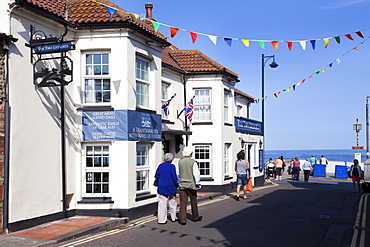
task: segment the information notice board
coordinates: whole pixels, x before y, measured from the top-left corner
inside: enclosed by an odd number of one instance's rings
[[[162,141],[162,126],[161,115],[129,110],[115,110],[111,111],[85,111],[82,115],[82,141],[110,141],[114,140],[133,141]]]

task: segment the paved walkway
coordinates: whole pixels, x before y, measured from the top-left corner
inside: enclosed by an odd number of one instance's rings
[[[88,216],[75,216],[70,218],[60,220],[44,224],[9,234],[0,235],[0,247],[16,247],[39,246],[50,246],[53,244],[65,241],[85,235],[114,227],[120,225],[126,224],[129,220],[126,218],[92,217]],[[203,201],[215,198],[221,196],[221,193],[198,192],[198,201]],[[290,175],[284,174],[283,179],[289,179]],[[325,179],[333,179],[335,178],[328,177]],[[272,179],[271,183],[276,185]],[[266,185],[270,184],[268,181]]]
[[[64,219],[44,224],[9,234],[0,235],[0,247],[11,247],[44,246],[50,246],[50,245],[85,235],[114,227],[128,222],[127,218],[92,217],[89,216],[76,216]],[[198,192],[198,200],[201,201],[210,199],[223,195],[220,193],[214,193]]]

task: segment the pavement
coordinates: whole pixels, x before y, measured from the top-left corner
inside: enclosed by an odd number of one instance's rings
[[[0,247],[26,247],[31,246],[33,247],[48,246],[65,241],[80,237],[85,235],[94,233],[128,223],[128,218],[115,218],[103,217],[81,216],[76,216],[68,218],[44,224],[27,229],[7,234],[0,235]],[[224,195],[221,193],[216,193],[198,192],[198,200],[199,202],[212,199]]]
[[[0,235],[0,247],[8,247],[49,246],[86,235],[96,233],[100,231],[127,224],[129,222],[128,218],[115,218],[103,217],[81,216],[76,216],[67,218],[44,224],[27,229],[7,234]],[[221,196],[224,194],[215,192],[211,193],[205,192],[198,192],[198,200],[199,202],[213,199]],[[267,184],[276,185],[275,183],[267,181]],[[335,179],[331,177],[321,178],[324,179]]]

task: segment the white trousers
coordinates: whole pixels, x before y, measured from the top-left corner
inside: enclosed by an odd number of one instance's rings
[[[157,211],[158,223],[166,223],[167,219],[167,203],[168,205],[172,221],[175,221],[176,217],[176,210],[177,206],[176,197],[175,195],[171,196],[163,195],[158,194],[158,209]]]

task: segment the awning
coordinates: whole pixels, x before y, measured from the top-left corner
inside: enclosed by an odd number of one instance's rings
[[[190,131],[177,130],[167,129],[162,129],[162,134],[175,135],[192,135],[192,132]]]

